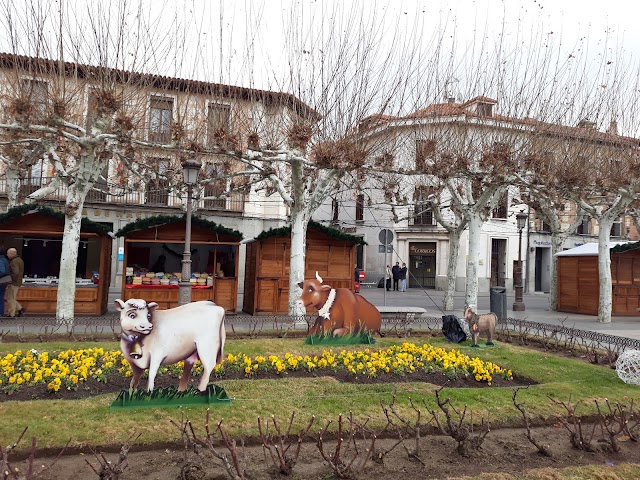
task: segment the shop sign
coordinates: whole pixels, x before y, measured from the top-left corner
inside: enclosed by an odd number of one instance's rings
[[[412,255],[436,255],[436,249],[434,243],[414,243],[410,244],[409,253]]]
[[[545,241],[533,240],[533,244],[536,245],[546,246],[550,246],[552,245],[550,241]]]

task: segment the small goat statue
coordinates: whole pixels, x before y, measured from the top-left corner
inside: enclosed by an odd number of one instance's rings
[[[478,347],[477,341],[480,333],[487,332],[487,345],[494,345],[492,341],[494,336],[497,323],[497,317],[495,313],[490,313],[479,315],[477,313],[476,305],[470,305],[465,309],[464,318],[468,324],[472,335],[472,347]]]

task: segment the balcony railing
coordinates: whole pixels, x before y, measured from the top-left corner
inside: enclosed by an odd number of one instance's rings
[[[409,225],[419,227],[428,227],[430,228],[438,226],[434,216],[432,211],[427,209],[419,208],[418,209],[410,208],[409,211]]]
[[[113,205],[137,207],[156,207],[160,206],[177,208],[181,209],[184,199],[169,187],[160,189],[151,187],[145,190],[140,191],[124,186],[102,184],[97,186],[88,193],[85,200],[85,204],[103,204],[107,203]],[[201,210],[210,210],[220,212],[229,212],[240,213],[244,212],[245,195],[240,193],[232,193],[228,198],[196,200],[194,206]],[[23,199],[27,196],[50,183],[51,178],[45,177],[36,179],[22,179],[19,189],[19,198]],[[54,192],[45,197],[43,201],[58,203],[65,203],[67,195],[67,185],[60,185]],[[0,178],[0,196],[7,196],[6,178]]]

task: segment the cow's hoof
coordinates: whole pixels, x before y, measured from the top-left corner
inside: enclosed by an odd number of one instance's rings
[[[487,342],[486,345],[489,346],[493,346],[496,345],[492,342]]]
[[[479,348],[479,345],[475,344],[470,346],[473,348]]]

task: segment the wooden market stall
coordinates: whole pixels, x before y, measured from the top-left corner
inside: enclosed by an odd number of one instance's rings
[[[558,311],[594,315],[598,315],[599,299],[599,279],[597,243],[588,243],[579,247],[561,252],[557,256],[558,288]],[[611,243],[612,309],[612,315],[639,315],[637,310],[640,306],[640,242],[624,243]]]
[[[181,263],[184,250],[185,230],[185,217],[171,216],[154,216],[130,223],[115,234],[124,238],[124,264],[122,288],[122,297],[125,301],[131,298],[141,298],[148,302],[157,302],[160,308],[166,309],[178,306],[178,294],[182,268]],[[239,245],[242,235],[239,231],[229,229],[193,215],[191,232],[192,288],[192,301],[210,300],[223,307],[229,313],[235,313],[237,306],[238,278],[238,255]]]
[[[290,226],[266,231],[247,244],[245,270],[243,311],[252,314],[286,314],[288,310],[290,258],[291,242],[290,237],[291,231]],[[308,225],[305,264],[305,278],[315,278],[316,270],[325,283],[335,288],[354,288],[354,269],[356,261],[356,246],[364,243],[363,239],[312,221]]]
[[[16,248],[19,256],[23,259],[25,268],[23,285],[18,292],[18,300],[29,314],[56,314],[58,283],[64,226],[64,214],[47,207],[24,205],[11,209],[0,217],[0,242],[7,248]],[[82,221],[76,273],[75,314],[100,315],[107,311],[108,293],[110,278],[112,239],[108,236],[109,227],[83,218]]]

